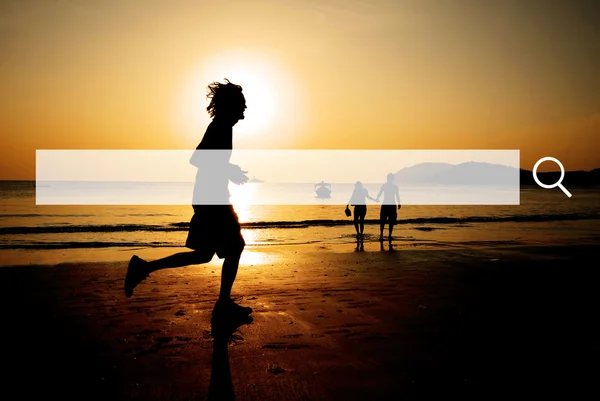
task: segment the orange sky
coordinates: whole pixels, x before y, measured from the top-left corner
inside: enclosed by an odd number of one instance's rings
[[[195,148],[207,125],[205,86],[212,80],[228,79],[245,87],[248,102],[247,119],[235,126],[235,145],[240,148],[449,149],[521,149],[521,166],[529,169],[542,156],[557,156],[568,170],[599,168],[600,106],[600,12],[592,2],[542,0],[483,2],[473,0],[437,1],[420,0],[398,1],[188,1],[5,1],[0,4],[0,179],[34,179],[36,149],[184,149]]]

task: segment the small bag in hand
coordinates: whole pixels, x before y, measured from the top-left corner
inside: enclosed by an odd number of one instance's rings
[[[348,205],[347,204],[345,211],[346,216],[349,217],[351,216],[351,210],[350,210]]]

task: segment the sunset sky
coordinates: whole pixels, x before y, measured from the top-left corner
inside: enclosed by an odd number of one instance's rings
[[[515,0],[400,0],[392,1],[312,0],[274,1],[36,0],[0,2],[0,179],[35,179],[35,149],[193,149],[200,140],[209,121],[206,111],[206,84],[226,78],[244,87],[248,106],[245,119],[234,128],[236,148],[247,149],[520,149],[521,167],[531,169],[536,160],[544,156],[558,157],[568,170],[589,170],[600,166],[600,9],[593,1]],[[556,169],[551,164],[540,169]]]

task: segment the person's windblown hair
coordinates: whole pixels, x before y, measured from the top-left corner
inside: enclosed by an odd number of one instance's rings
[[[231,83],[228,79],[225,79],[226,83],[214,82],[207,86],[208,91],[207,98],[211,100],[207,107],[207,111],[212,119],[216,115],[219,109],[227,109],[228,106],[238,102],[242,93],[242,86]]]

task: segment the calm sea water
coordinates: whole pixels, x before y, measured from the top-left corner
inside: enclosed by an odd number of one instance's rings
[[[394,230],[394,239],[401,246],[433,245],[442,246],[473,246],[497,243],[516,244],[538,244],[595,243],[600,236],[600,189],[570,188],[574,196],[569,199],[561,191],[527,188],[520,191],[520,205],[501,206],[404,206],[399,212],[399,223]],[[148,247],[183,247],[187,233],[187,225],[192,214],[192,206],[124,206],[120,205],[78,206],[36,205],[34,181],[2,181],[0,185],[0,252],[20,250],[41,252],[47,250]],[[261,206],[238,204],[236,208],[248,246],[257,247],[275,244],[330,243],[351,243],[355,241],[352,220],[344,215],[344,206],[336,205]],[[365,241],[376,241],[379,234],[378,218],[380,205],[371,202],[368,207]]]
[[[36,200],[39,205],[188,205],[192,202],[194,191],[194,182],[116,182],[46,181],[36,183]],[[230,201],[239,207],[244,204],[253,205],[301,205],[312,206],[345,205],[351,197],[355,187],[355,183],[332,183],[320,188],[319,184],[309,183],[270,183],[248,183],[241,186],[230,184]],[[408,205],[519,205],[519,189],[518,180],[501,185],[438,185],[398,184],[403,204]],[[371,196],[376,197],[383,183],[362,183]],[[317,188],[331,190],[325,199],[316,197],[314,192]]]

